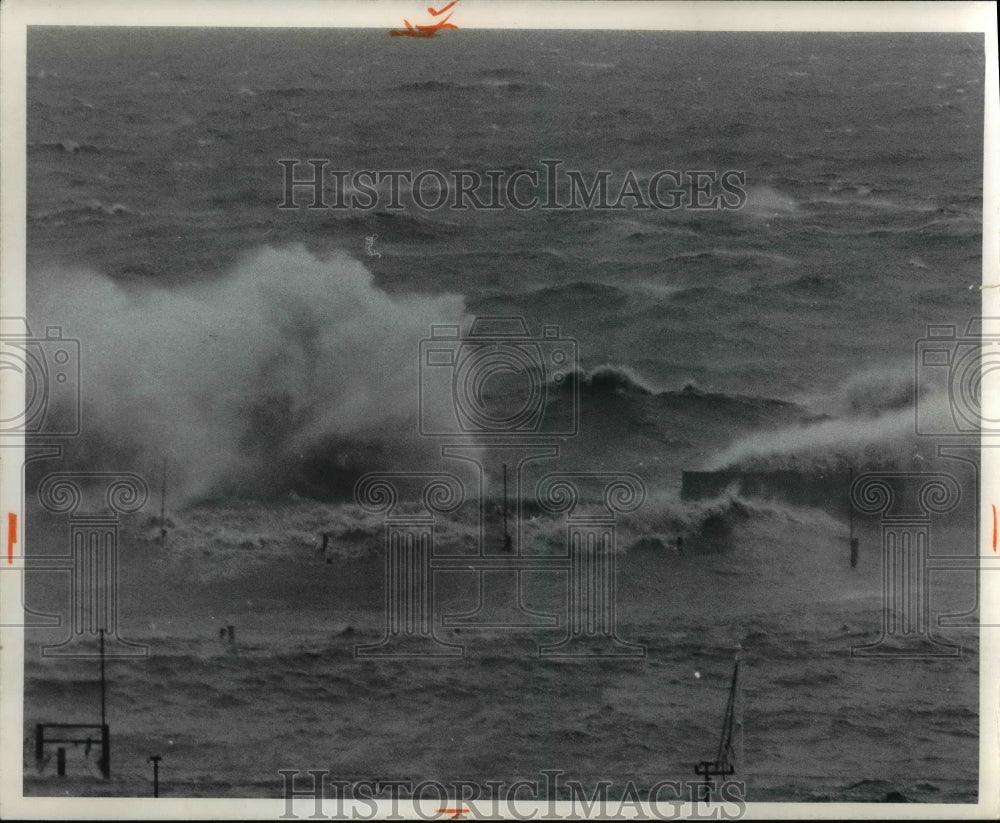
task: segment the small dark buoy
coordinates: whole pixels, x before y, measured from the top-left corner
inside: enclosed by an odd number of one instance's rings
[[[679,535],[676,540],[676,547],[678,555],[683,555],[683,537]]]
[[[235,627],[231,625],[226,627],[226,631],[228,640],[228,642],[233,643],[235,642]]]
[[[225,639],[227,634],[226,629],[225,627],[220,627],[219,632],[219,638],[221,639]]]

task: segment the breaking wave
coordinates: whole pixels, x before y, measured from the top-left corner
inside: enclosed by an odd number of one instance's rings
[[[83,435],[66,446],[70,463],[91,470],[153,471],[166,456],[170,467],[172,492],[189,498],[222,494],[280,494],[289,491],[333,497],[348,495],[358,475],[373,468],[398,468],[419,461],[429,447],[416,436],[417,360],[420,342],[433,323],[463,321],[465,308],[461,296],[397,296],[381,291],[362,264],[342,254],[321,260],[298,245],[280,249],[265,248],[248,255],[229,272],[172,289],[119,284],[95,271],[55,269],[37,274],[41,295],[33,305],[32,327],[60,324],[66,336],[81,341]]]

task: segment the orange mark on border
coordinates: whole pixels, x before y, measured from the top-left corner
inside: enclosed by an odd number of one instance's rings
[[[439,813],[449,814],[452,816],[448,819],[457,820],[469,811],[463,808],[455,809],[443,808],[436,811]]]
[[[428,7],[427,10],[432,16],[438,16],[452,8],[459,0],[454,0],[439,10],[436,10],[431,7]]]
[[[992,538],[992,547],[994,552],[997,553],[997,538],[998,534],[997,513],[996,505],[992,504],[993,525]]]
[[[13,558],[14,546],[17,541],[17,513],[8,513],[7,557],[8,564],[13,564]]]
[[[446,29],[457,29],[457,26],[448,22],[452,14],[451,10],[459,0],[454,0],[438,10],[428,6],[427,10],[434,18],[448,11],[448,15],[439,22],[432,25],[412,25],[409,20],[404,19],[405,29],[391,29],[389,33],[393,36],[422,37],[426,38],[435,37],[439,31]]]

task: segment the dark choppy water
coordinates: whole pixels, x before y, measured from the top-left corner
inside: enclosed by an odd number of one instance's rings
[[[347,509],[295,509],[268,545],[222,502],[177,513],[171,558],[156,556],[142,527],[129,537],[130,564],[166,564],[168,586],[135,571],[131,631],[151,644],[152,659],[121,675],[122,761],[142,763],[146,745],[172,734],[185,793],[273,794],[277,768],[334,766],[353,777],[388,769],[467,778],[519,770],[552,747],[585,777],[685,773],[706,727],[683,725],[662,749],[663,729],[696,711],[704,697],[688,679],[693,654],[717,658],[720,679],[733,641],[748,646],[747,769],[758,799],[879,799],[892,790],[920,800],[973,798],[978,750],[976,637],[954,633],[967,649],[959,663],[859,663],[843,656],[851,638],[877,636],[879,569],[874,531],[859,579],[842,569],[843,524],[819,513],[722,509],[727,528],[695,552],[724,552],[709,575],[692,560],[647,555],[679,533],[703,537],[706,512],[676,502],[681,469],[747,466],[815,471],[852,466],[912,467],[931,460],[937,441],[913,436],[913,348],[928,323],[962,323],[978,309],[982,215],[983,44],[974,36],[531,32],[453,32],[428,43],[360,31],[44,30],[30,33],[28,92],[28,284],[32,324],[58,324],[82,341],[84,434],[68,451],[75,465],[149,473],[168,452],[177,503],[227,495],[345,497],[363,470],[427,465],[433,449],[416,436],[417,346],[432,324],[482,315],[524,315],[533,332],[552,322],[577,341],[581,371],[580,436],[562,444],[567,466],[635,471],[652,494],[621,563],[624,625],[657,651],[623,678],[604,664],[593,686],[577,669],[535,670],[507,640],[492,638],[504,677],[475,665],[460,688],[450,671],[421,671],[418,721],[393,673],[358,666],[336,627],[378,632],[379,606],[350,596],[331,606],[317,583],[334,574],[311,554],[317,530],[348,517]],[[748,201],[739,211],[368,211],[278,210],[286,158],[325,158],[341,169],[518,169],[557,157],[570,169],[647,178],[660,169],[742,170]],[[506,721],[481,706],[485,695],[525,713],[509,753],[462,766],[413,737],[410,761],[390,741],[437,723],[465,723],[468,737],[486,746]],[[71,686],[82,673],[28,656],[26,718],[72,711]],[[221,653],[204,627],[223,610],[254,638],[243,656]],[[565,677],[563,708],[531,691],[541,680]],[[969,608],[972,580],[952,574],[944,598]],[[230,570],[211,589],[184,577],[177,557],[214,581],[222,556]],[[261,593],[245,565],[261,553],[273,578]],[[574,720],[559,713],[596,700],[614,713]],[[139,767],[124,766],[121,791],[142,793]],[[973,546],[973,524],[951,524],[954,546]],[[184,608],[151,594],[161,586],[186,593]],[[375,550],[379,531],[362,531],[362,556]],[[380,591],[377,566],[356,572]],[[291,557],[313,571],[278,573]],[[381,257],[365,254],[365,237],[374,234]],[[260,502],[279,521],[285,504]],[[817,557],[794,550],[815,539]]]

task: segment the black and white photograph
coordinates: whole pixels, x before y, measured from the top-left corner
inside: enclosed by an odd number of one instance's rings
[[[0,9],[3,62],[0,484],[0,814],[26,818],[507,819],[996,818],[1000,811],[997,728],[999,378],[996,3],[353,2],[59,4],[14,0]]]

